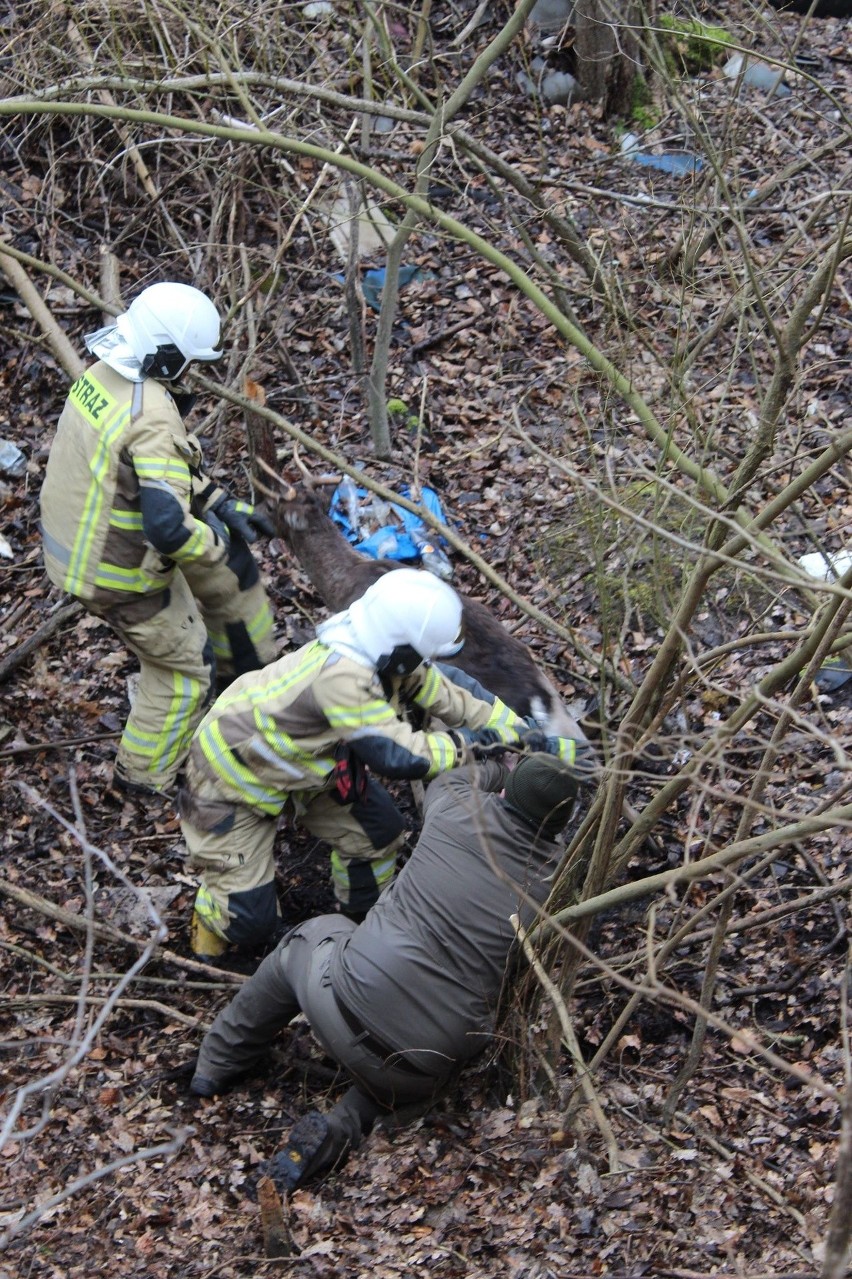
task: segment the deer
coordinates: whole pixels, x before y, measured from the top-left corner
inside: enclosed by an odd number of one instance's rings
[[[277,483],[274,490],[256,478],[257,487],[269,503],[269,513],[276,530],[331,613],[343,611],[382,575],[402,567],[398,561],[368,558],[358,553],[333,521],[316,491],[318,484],[337,481],[315,481],[294,450],[294,458],[304,479],[296,485],[289,483],[257,456],[254,461]],[[536,666],[525,644],[512,635],[484,604],[456,589],[462,604],[466,643],[455,657],[442,660],[441,665],[455,666],[523,717],[530,718],[548,734],[587,742],[586,734],[563,703],[555,687]]]

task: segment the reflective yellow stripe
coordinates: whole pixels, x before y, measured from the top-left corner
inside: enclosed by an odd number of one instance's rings
[[[437,700],[443,686],[443,682],[435,666],[428,666],[426,670],[426,677],[422,685],[418,690],[413,699],[418,705],[425,709],[431,708]]]
[[[238,791],[243,801],[272,815],[279,813],[286,799],[286,793],[267,790],[250,770],[235,759],[222,734],[217,720],[202,726],[197,735],[197,739],[211,769],[230,787]]]
[[[336,890],[335,895],[344,905],[348,903],[350,894],[349,862],[345,860],[337,850],[332,850],[330,860],[332,880]],[[368,861],[376,884],[379,890],[393,878],[396,868],[396,853],[383,858]]]
[[[142,511],[116,510],[114,507],[110,514],[109,522],[110,526],[118,529],[134,531],[142,531]]]
[[[146,759],[148,772],[158,773],[168,769],[186,750],[192,734],[194,713],[201,702],[201,682],[174,670],[172,674],[173,693],[162,729],[153,733],[140,730],[131,720],[125,728],[121,741],[123,747],[130,752]]]
[[[264,639],[271,634],[274,628],[274,618],[268,601],[264,599],[261,606],[255,616],[246,624],[249,635],[252,640]]]
[[[82,511],[64,583],[65,589],[72,593],[80,593],[84,587],[86,572],[101,518],[104,504],[104,481],[109,471],[112,450],[130,420],[130,405],[125,405],[123,409],[118,403],[110,398],[111,408],[101,423],[95,424],[84,412],[84,416],[99,433],[98,443],[89,465],[92,478]],[[86,380],[85,374],[72,388],[72,393],[79,383]],[[88,382],[96,387],[101,385],[89,377]],[[80,408],[79,397],[75,397],[75,405]]]
[[[428,781],[440,773],[452,768],[456,761],[457,756],[456,749],[451,738],[444,734],[436,734],[430,733],[426,735],[427,744],[432,760],[427,777]]]
[[[246,625],[246,629],[250,639],[256,644],[271,635],[274,629],[274,619],[268,603],[265,599],[258,611]],[[208,635],[217,659],[227,662],[233,657],[230,643],[225,632],[221,630],[212,630],[208,624]]]
[[[558,744],[557,754],[559,759],[574,765],[576,757],[576,748],[577,744],[574,739],[560,737],[555,739]]]
[[[207,537],[206,526],[197,521],[194,530],[183,544],[170,552],[170,558],[179,562],[197,558],[204,549]]]
[[[206,886],[202,885],[198,889],[194,904],[194,909],[207,927],[217,936],[227,940],[225,933],[229,921],[227,916],[221,909]]]
[[[366,702],[357,707],[335,706],[325,708],[325,715],[330,725],[335,728],[346,729],[357,729],[363,727],[396,722],[396,717],[388,703],[381,699]]]
[[[288,762],[296,764],[301,770],[324,780],[333,767],[334,760],[317,758],[314,754],[303,749],[287,734],[277,726],[273,717],[266,713],[259,707],[254,707],[254,721],[267,743],[277,755]]]
[[[105,589],[142,593],[146,593],[152,589],[163,589],[169,584],[160,577],[155,577],[138,568],[127,568],[110,564],[104,561],[99,564],[95,576],[95,584]]]
[[[526,728],[526,724],[507,706],[499,699],[495,698],[485,727],[497,729],[506,741],[517,741],[522,731]]]
[[[145,457],[133,456],[133,467],[140,481],[165,481],[169,484],[173,484],[184,490],[188,490],[190,486],[190,473],[187,465],[182,459],[171,457],[162,458],[158,457]]]

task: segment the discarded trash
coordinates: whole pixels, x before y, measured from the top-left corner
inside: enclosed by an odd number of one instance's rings
[[[799,566],[809,575],[820,580],[831,581],[847,572],[852,565],[852,554],[848,550],[837,553],[824,554],[820,552],[809,553],[797,559]]]
[[[437,543],[441,540],[427,528],[419,516],[400,506],[382,501],[347,477],[335,490],[328,513],[349,541],[361,553],[371,558],[386,558],[401,561],[418,561],[445,580],[450,580],[453,571],[450,561]],[[420,490],[419,499],[423,507],[437,519],[443,522],[445,517],[439,498],[432,488],[425,487]],[[409,485],[401,485],[399,491],[402,496],[410,497]],[[382,525],[376,521],[384,517],[385,521]]]
[[[386,250],[396,232],[396,228],[377,204],[371,203],[366,204],[358,203],[354,211],[351,207],[348,196],[344,193],[339,195],[325,211],[329,224],[329,235],[343,262],[349,262],[350,244],[357,226],[357,253],[359,258],[365,258]]]
[[[784,72],[763,62],[749,58],[739,52],[730,57],[723,67],[723,72],[726,77],[733,80],[740,80],[743,85],[762,90],[771,96],[786,97],[792,93],[791,89],[783,80]]]
[[[421,563],[427,569],[443,580],[450,581],[453,575],[453,568],[447,556],[435,543],[434,537],[423,524],[411,529],[409,535],[419,550]]]
[[[0,472],[12,478],[19,478],[26,472],[27,462],[26,456],[12,441],[0,440]]]
[[[332,16],[334,12],[334,5],[327,0],[312,0],[312,2],[303,6],[302,13],[308,20],[312,20]]]
[[[358,488],[350,476],[345,476],[336,489],[334,500],[339,500],[345,512],[349,526],[357,541],[361,536],[361,519],[359,497],[365,491]]]
[[[552,71],[534,80],[523,71],[518,71],[516,81],[524,93],[529,97],[539,96],[551,105],[566,105],[571,101],[578,87],[578,81],[568,72]],[[532,69],[537,70],[535,63],[544,61],[537,58],[532,65]]]
[[[852,679],[852,666],[849,658],[839,656],[826,659],[814,678],[814,682],[819,689],[824,692],[832,692],[842,687]]]
[[[543,31],[555,31],[572,21],[574,6],[572,0],[537,0],[527,18],[528,22]]]
[[[622,154],[640,165],[679,177],[699,172],[703,169],[704,163],[702,159],[689,152],[678,150],[657,154],[639,149],[639,140],[636,134],[626,133],[621,140],[620,147]]]
[[[362,277],[362,290],[366,303],[376,312],[380,311],[381,305],[381,297],[386,278],[386,268],[367,270]],[[403,287],[416,278],[422,278],[421,269],[415,265],[402,265],[399,270],[398,277],[399,287]],[[346,281],[343,273],[334,273],[333,278],[342,283]]]

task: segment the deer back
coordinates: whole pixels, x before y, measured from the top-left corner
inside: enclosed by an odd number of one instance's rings
[[[510,634],[484,604],[458,591],[462,603],[466,640],[458,656],[444,660],[471,675],[518,714],[535,718],[550,733],[577,737],[578,727],[563,705],[556,690],[536,666],[525,644]],[[366,559],[353,548],[325,510],[319,497],[300,483],[274,501],[272,515],[276,528],[332,614],[343,610],[381,576],[404,566],[395,561]]]

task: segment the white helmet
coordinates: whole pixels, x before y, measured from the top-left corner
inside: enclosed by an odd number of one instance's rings
[[[138,360],[143,374],[172,381],[180,377],[192,360],[211,361],[221,358],[220,337],[220,319],[216,308],[203,292],[191,286],[174,282],[160,282],[145,289],[116,320],[116,326]]]
[[[350,622],[361,647],[376,665],[376,669],[395,675],[409,674],[425,659],[448,657],[458,654],[464,643],[461,600],[452,587],[428,572],[405,568],[388,572],[369,587],[365,594],[351,604],[348,611]]]

